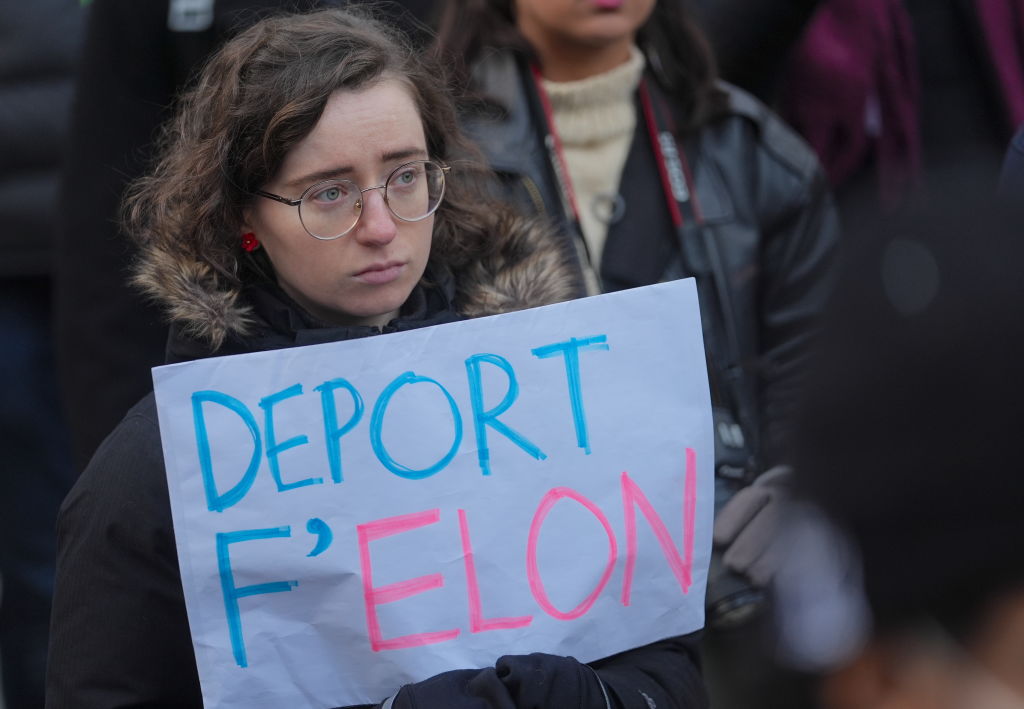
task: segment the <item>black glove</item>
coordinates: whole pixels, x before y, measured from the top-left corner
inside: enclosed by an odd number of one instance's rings
[[[526,709],[576,707],[585,709],[704,709],[708,703],[694,656],[697,639],[695,634],[662,641],[624,652],[588,665],[568,657],[540,653],[502,656],[492,669],[447,671],[424,681],[404,686],[398,693],[380,705],[380,709]]]
[[[426,680],[404,686],[396,695],[383,703],[380,709],[428,709],[434,707],[449,709],[515,709],[519,707],[575,707],[599,709],[617,709],[610,701],[605,688],[594,670],[570,657],[536,653],[528,655],[514,655],[501,657],[494,667],[481,670],[459,670],[442,673]]]

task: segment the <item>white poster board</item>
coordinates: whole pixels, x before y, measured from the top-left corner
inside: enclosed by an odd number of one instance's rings
[[[381,701],[403,685],[451,669],[489,666],[502,654],[549,652],[588,661],[702,627],[713,510],[713,443],[709,395],[695,284],[689,279],[514,313],[352,341],[196,361],[153,369],[155,388],[184,591],[205,704],[218,707],[325,707]]]

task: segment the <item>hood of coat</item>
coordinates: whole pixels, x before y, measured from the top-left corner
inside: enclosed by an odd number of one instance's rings
[[[458,317],[479,317],[560,302],[580,295],[580,284],[571,260],[549,228],[541,222],[507,213],[494,215],[493,240],[474,262],[454,270],[451,280],[453,285],[452,306]],[[173,330],[181,336],[201,343],[212,352],[218,351],[226,341],[239,339],[264,328],[266,324],[245,294],[245,287],[230,283],[206,262],[183,249],[172,250],[154,243],[143,246],[135,265],[133,283],[162,307]]]

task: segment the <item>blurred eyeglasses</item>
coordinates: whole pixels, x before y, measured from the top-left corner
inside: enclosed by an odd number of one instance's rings
[[[345,235],[355,227],[361,215],[366,192],[382,188],[384,202],[395,217],[406,222],[419,222],[435,212],[441,203],[445,190],[445,175],[452,168],[430,160],[418,160],[402,164],[391,172],[383,184],[362,189],[354,181],[343,179],[326,180],[311,185],[295,200],[257,189],[254,194],[298,208],[299,218],[306,232],[318,240],[333,240]]]

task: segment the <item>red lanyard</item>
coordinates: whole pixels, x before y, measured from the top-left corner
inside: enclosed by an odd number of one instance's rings
[[[668,117],[669,113],[660,100],[657,109],[653,101],[646,80],[642,78],[639,87],[640,102],[645,123],[658,166],[663,192],[674,227],[679,230],[689,218],[696,225],[703,224],[703,219],[696,196],[692,175],[685,153],[677,143]],[[543,78],[538,66],[534,63],[530,67],[537,96],[546,122],[545,145],[548,150],[552,170],[559,186],[563,205],[568,218],[573,221],[581,234],[578,205],[565,159],[562,143],[555,124],[551,103],[543,84]]]

